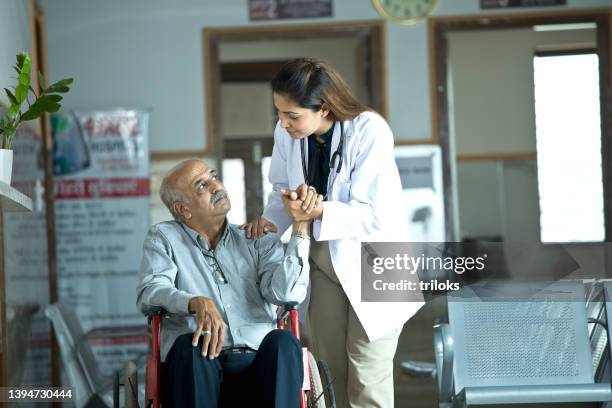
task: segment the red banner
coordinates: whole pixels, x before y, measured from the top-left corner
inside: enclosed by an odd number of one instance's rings
[[[148,197],[150,194],[150,186],[148,178],[118,178],[104,179],[100,178],[98,179],[65,179],[56,181],[54,195],[56,200],[69,199],[91,199],[106,198],[129,197]]]

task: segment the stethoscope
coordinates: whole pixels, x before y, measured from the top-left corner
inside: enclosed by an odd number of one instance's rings
[[[326,199],[333,189],[334,182],[337,176],[340,172],[343,164],[343,151],[345,139],[343,123],[344,122],[340,121],[340,127],[341,133],[339,143],[337,149],[332,155],[330,159],[329,165],[331,177],[331,182],[328,186],[328,193],[325,194],[324,199]],[[313,180],[309,180],[307,166],[306,168],[305,147],[305,138],[300,139],[301,145],[301,155],[303,175],[306,184],[310,186],[312,181]],[[335,166],[335,173],[333,170]],[[336,166],[336,160],[338,163]]]

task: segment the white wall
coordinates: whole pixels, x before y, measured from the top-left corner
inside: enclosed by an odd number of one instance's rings
[[[12,86],[16,83],[16,72],[12,69],[16,62],[15,55],[23,51],[30,52],[31,44],[31,37],[29,24],[28,7],[28,1],[24,0],[2,0],[0,3],[0,88],[0,100],[5,104],[9,104],[3,88],[8,88]]]
[[[205,148],[203,61],[201,29],[205,27],[240,26],[257,26],[268,23],[252,23],[248,21],[247,1],[185,0],[178,1],[156,0],[41,0],[47,19],[50,79],[74,76],[76,80],[73,90],[65,100],[65,108],[127,105],[153,108],[151,148],[157,151],[201,149]],[[388,24],[387,53],[390,123],[398,139],[416,139],[429,138],[431,133],[428,82],[427,27],[425,21],[411,26]],[[380,19],[369,0],[334,0],[334,18],[299,20],[281,20],[276,23],[289,24],[375,19]],[[439,0],[434,16],[481,14],[477,0]],[[612,6],[612,0],[568,0],[568,6],[546,8],[547,10]]]
[[[457,181],[459,208],[459,223],[460,229],[459,238],[492,236],[503,237],[505,241],[514,242],[532,241],[536,242],[540,240],[539,211],[536,160],[518,161],[470,161],[458,163]]]
[[[457,155],[482,155],[512,153],[536,153],[533,56],[537,50],[549,50],[555,47],[567,50],[579,47],[586,48],[596,48],[596,34],[595,29],[535,32],[531,27],[510,29],[457,31],[448,34],[449,63],[452,75],[455,141],[457,148]]]

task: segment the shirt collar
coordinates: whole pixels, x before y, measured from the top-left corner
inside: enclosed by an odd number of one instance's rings
[[[203,239],[199,233],[182,222],[180,222],[181,225],[186,232],[192,240],[200,248],[209,251],[207,240]],[[227,238],[229,234],[229,223],[226,217],[224,224],[224,228],[221,239],[219,241],[217,247],[226,245]]]
[[[324,143],[327,144],[331,141],[333,136],[336,122],[333,122],[333,123],[330,129],[324,133],[319,136],[323,141],[324,139]],[[310,141],[315,142],[316,140],[316,135],[312,133],[309,138]]]

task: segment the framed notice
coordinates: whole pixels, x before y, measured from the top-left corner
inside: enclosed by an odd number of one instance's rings
[[[97,330],[89,339],[101,371],[105,374],[110,374],[128,360],[147,349],[146,335],[104,337],[105,333],[125,333],[140,328],[146,321],[135,305],[135,298],[142,247],[149,225],[150,192],[149,179],[149,112],[140,110],[111,109],[78,111],[52,115],[53,139],[54,204],[56,227],[57,276],[58,298],[73,305],[84,331]]]
[[[332,0],[248,0],[250,21],[285,19],[328,17],[332,17]]]
[[[566,5],[568,0],[480,0],[480,8],[483,9],[504,8],[523,7],[532,7],[555,6]]]

